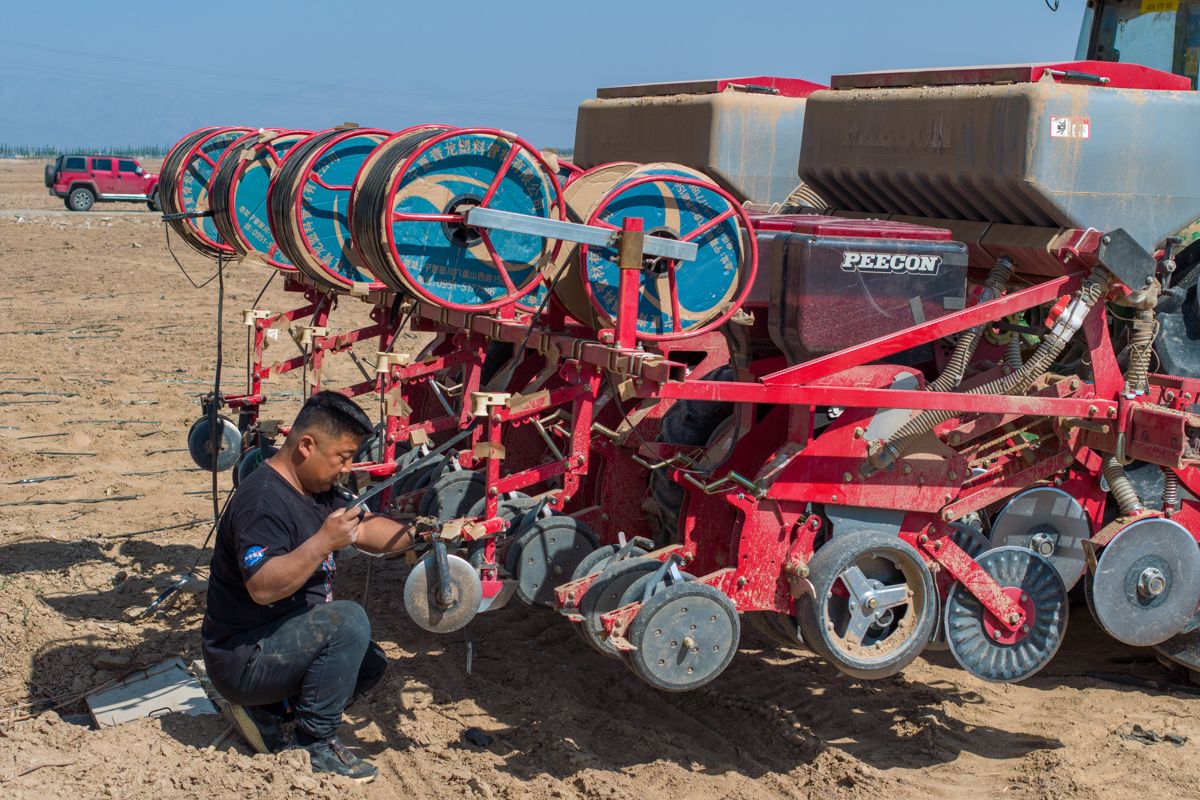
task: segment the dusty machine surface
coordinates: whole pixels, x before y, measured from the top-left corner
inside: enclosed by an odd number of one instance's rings
[[[1194,137],[1178,134],[1200,126],[1200,98],[1186,78],[1133,65],[1091,61],[1049,65],[930,70],[835,76],[832,89],[809,97],[799,172],[834,207],[851,211],[1053,228],[1124,228],[1142,248],[1151,249],[1194,220],[1200,201],[1200,168]]]
[[[704,172],[740,200],[764,204],[783,202],[795,187],[795,158],[803,131],[806,97],[825,86],[800,79],[759,76],[601,88],[594,99],[584,101],[578,109],[574,161],[584,169],[619,161],[678,163]]]

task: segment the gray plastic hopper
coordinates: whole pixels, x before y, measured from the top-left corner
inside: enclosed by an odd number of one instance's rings
[[[825,86],[798,79],[760,76],[601,88],[596,99],[586,100],[579,106],[573,162],[586,169],[612,161],[680,163],[706,173],[742,201],[765,204],[783,202],[796,186],[795,163],[804,122],[805,97]]]
[[[1127,69],[1105,84],[1102,76],[1076,83],[1059,82],[1064,76],[1046,67],[1031,66],[843,76],[833,82],[836,89],[814,93],[808,100],[798,174],[837,209],[933,219],[964,220],[1053,228],[1124,229],[1148,251],[1200,217],[1200,94],[1189,90],[1134,87],[1173,85],[1175,76],[1145,69],[1131,80]],[[964,85],[949,85],[957,74]]]

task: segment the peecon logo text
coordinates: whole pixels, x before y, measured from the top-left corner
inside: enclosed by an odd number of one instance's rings
[[[933,277],[938,274],[943,259],[939,256],[925,256],[902,254],[870,253],[849,251],[844,253],[841,269],[847,272],[856,272],[879,274],[909,274]]]

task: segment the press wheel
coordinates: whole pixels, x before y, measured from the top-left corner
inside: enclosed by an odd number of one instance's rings
[[[974,559],[993,546],[981,530],[973,525],[960,521],[949,523],[952,530],[950,537],[957,546]],[[941,652],[949,649],[944,637],[944,625],[945,613],[944,604],[939,602],[939,618],[926,649],[932,651]]]
[[[1174,663],[1195,672],[1200,672],[1200,612],[1192,617],[1182,630],[1167,640],[1153,647],[1156,653]]]
[[[637,557],[618,562],[607,567],[580,600],[579,611],[584,618],[580,626],[584,639],[598,652],[615,658],[619,657],[618,651],[605,639],[601,616],[620,607],[620,601],[626,589],[636,580],[646,574],[656,572],[661,566],[661,562],[651,558]]]
[[[740,619],[732,600],[714,587],[704,584],[681,582],[664,586],[643,604],[626,633],[626,638],[635,649],[625,655],[626,662],[637,676],[655,688],[671,692],[684,692],[704,686],[723,672],[734,656],[740,637]]]
[[[819,548],[810,562],[810,580],[816,596],[804,595],[798,603],[798,616],[805,643],[844,672],[860,679],[879,679],[895,674],[919,655],[929,641],[938,616],[934,579],[918,552],[904,540],[888,533],[863,531],[837,537]]]
[[[422,497],[418,507],[418,513],[423,516],[433,516],[442,521],[446,521],[467,516],[472,507],[483,497],[486,491],[486,479],[481,473],[465,470],[445,472],[436,479]]]
[[[552,516],[539,519],[528,526],[512,546],[518,550],[516,578],[518,582],[517,594],[526,604],[552,607],[556,605],[554,589],[570,579],[579,563],[597,547],[597,537],[583,522],[569,516]]]
[[[1049,559],[1027,547],[1007,546],[986,551],[977,560],[979,566],[999,584],[1003,593],[1021,605],[1027,619],[1018,631],[1009,631],[960,583],[953,584],[946,601],[945,636],[953,656],[963,668],[980,679],[995,682],[1015,682],[1030,677],[1049,663],[1062,643],[1068,620],[1067,591],[1060,575]]]

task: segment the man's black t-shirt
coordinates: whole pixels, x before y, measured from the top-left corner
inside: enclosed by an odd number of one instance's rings
[[[254,630],[272,621],[301,609],[331,600],[334,559],[332,553],[295,594],[268,605],[260,605],[250,598],[245,582],[271,558],[294,550],[318,531],[329,514],[345,504],[332,490],[312,496],[301,494],[269,464],[264,464],[241,482],[223,516],[217,534],[210,571],[206,615],[200,632],[211,671],[224,678],[244,665],[255,643]]]

